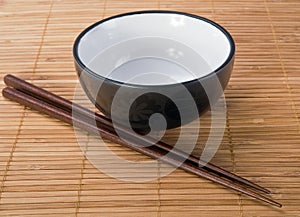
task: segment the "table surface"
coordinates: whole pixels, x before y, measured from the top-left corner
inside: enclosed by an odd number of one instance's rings
[[[88,143],[97,144],[98,139],[79,132],[75,133],[72,127],[8,100],[0,97],[0,216],[7,216],[158,216],[276,216],[285,217],[300,216],[300,46],[300,2],[296,0],[265,0],[243,1],[215,0],[209,1],[187,0],[158,1],[118,0],[25,0],[0,0],[0,7],[0,90],[4,87],[3,78],[5,74],[11,73],[64,97],[74,100],[74,91],[80,89],[73,64],[72,53],[72,45],[77,35],[86,27],[103,18],[124,12],[149,9],[163,9],[189,12],[209,18],[224,26],[233,36],[236,43],[236,61],[230,82],[225,92],[227,105],[225,133],[220,147],[212,161],[225,168],[268,188],[273,192],[272,197],[284,205],[282,209],[275,208],[178,169],[166,176],[151,181],[138,183],[117,179],[94,167],[82,152],[78,143],[78,138],[89,138]],[[210,114],[206,113],[201,119],[201,131],[194,153],[199,155],[208,137],[210,128]],[[138,161],[150,160],[144,156],[107,141],[106,145],[122,158]],[[165,140],[171,143],[176,139],[179,129],[167,131]],[[163,165],[157,161],[157,178],[163,169]],[[199,126],[193,125],[188,132],[192,133]]]

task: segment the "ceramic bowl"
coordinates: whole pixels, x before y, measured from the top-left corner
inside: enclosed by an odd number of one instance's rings
[[[148,132],[153,126],[158,130],[165,127],[168,129],[178,127],[197,118],[214,103],[221,93],[215,90],[219,85],[223,90],[228,83],[233,66],[234,60],[235,46],[232,37],[224,28],[212,21],[202,17],[186,13],[171,11],[138,11],[110,17],[94,24],[83,31],[76,39],[73,50],[76,68],[82,86],[90,100],[94,103],[96,107],[108,117],[122,124],[129,124],[135,130],[141,132]],[[165,122],[160,123],[162,115]],[[157,121],[154,117],[158,117]]]

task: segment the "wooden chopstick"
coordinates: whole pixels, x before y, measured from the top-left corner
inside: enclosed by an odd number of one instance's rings
[[[166,156],[164,151],[160,149],[151,147],[145,147],[138,144],[128,143],[117,136],[113,133],[99,127],[97,127],[85,120],[77,117],[72,116],[72,112],[69,112],[48,103],[39,99],[13,88],[7,87],[2,90],[3,96],[9,99],[17,102],[23,105],[70,124],[71,125],[75,124],[79,128],[83,129],[92,134],[100,135],[105,138],[141,153],[146,155],[155,159],[163,159],[167,163],[180,168],[186,171],[207,179],[220,184],[224,186],[242,193],[275,206],[280,207],[283,205],[255,192],[238,185],[231,181],[223,179],[208,172],[202,168],[198,168],[191,164],[187,162],[181,163],[181,161],[174,157]]]
[[[105,127],[113,131],[116,129],[127,135],[128,139],[133,138],[140,144],[149,145],[153,145],[154,141],[150,138],[140,137],[134,133],[134,135],[129,131],[125,128],[121,126],[113,126],[111,120],[97,113],[92,112],[92,111],[59,96],[27,82],[19,78],[12,75],[7,75],[4,77],[4,81],[7,85],[40,99],[58,107],[64,110],[71,112],[75,112],[89,118],[96,120],[99,126]],[[173,147],[163,142],[159,141],[154,145],[168,152],[172,152],[173,154],[185,159],[196,166],[200,166],[214,173],[253,188],[269,194],[270,191],[242,177],[238,176],[215,165],[211,163],[203,161],[195,157]]]

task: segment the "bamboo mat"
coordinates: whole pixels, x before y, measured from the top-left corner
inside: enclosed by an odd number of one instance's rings
[[[227,28],[235,39],[237,48],[235,66],[230,82],[226,91],[227,107],[227,124],[222,144],[213,160],[216,164],[269,188],[273,191],[272,197],[285,205],[282,209],[274,208],[205,180],[186,173],[178,169],[166,177],[144,183],[135,183],[122,181],[109,177],[95,168],[84,156],[77,143],[73,128],[67,125],[0,97],[0,216],[219,216],[268,216],[293,217],[300,216],[300,49],[300,3],[296,0],[235,1],[221,0],[204,1],[190,0],[155,1],[121,0],[87,0],[83,1],[67,0],[0,0],[0,45],[0,90],[4,87],[3,76],[8,73],[14,74],[67,98],[72,99],[77,80],[73,65],[71,49],[74,39],[83,28],[105,17],[128,11],[151,9],[167,9],[194,13],[212,19]],[[121,157],[144,161],[146,157],[112,143],[108,143],[109,147]],[[195,153],[200,154],[201,145],[205,143],[209,129],[209,113],[202,117],[201,133]],[[166,140],[172,142],[176,137],[177,129],[167,132]],[[158,175],[162,166],[158,165]]]

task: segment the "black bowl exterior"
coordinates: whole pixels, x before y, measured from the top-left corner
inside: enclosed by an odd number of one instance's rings
[[[128,120],[134,130],[145,133],[149,131],[149,119],[152,114],[159,113],[163,115],[167,123],[167,129],[175,128],[194,120],[209,109],[210,105],[213,105],[222,93],[214,91],[220,84],[224,90],[229,80],[233,66],[234,60],[234,55],[222,66],[216,71],[202,78],[178,84],[154,86],[145,86],[121,83],[95,75],[75,60],[76,69],[82,86],[88,97],[97,108],[108,117],[111,118],[112,103],[116,93],[122,86],[122,91],[117,92],[121,95],[121,100],[117,102],[117,110],[114,106],[114,120],[123,124]],[[198,109],[197,116],[191,115],[196,113],[190,112],[192,108],[190,101],[180,96],[181,94],[183,85],[189,91]],[[138,96],[130,106],[129,116],[122,105],[128,104],[133,96]],[[171,98],[180,100],[184,106],[179,110]],[[185,120],[180,119],[183,112],[185,115]],[[158,128],[157,130],[163,130]]]
[[[197,118],[214,104],[223,92],[215,90],[225,89],[229,80],[233,66],[234,60],[235,47],[234,42],[231,36],[224,28],[210,20],[199,16],[182,12],[157,10],[151,10],[149,11],[139,11],[122,14],[107,18],[96,23],[84,30],[77,38],[74,44],[73,51],[76,69],[82,86],[89,98],[100,111],[110,118],[112,117],[112,103],[117,91],[121,88],[123,89],[117,93],[122,95],[117,103],[118,107],[114,106],[113,116],[115,121],[122,123],[129,121],[132,128],[140,132],[145,132],[149,131],[149,118],[152,114],[159,113],[163,115],[167,123],[167,129],[178,127],[183,124],[187,123]],[[177,14],[190,17],[204,21],[216,27],[225,34],[230,44],[230,52],[224,63],[217,69],[206,76],[201,78],[179,84],[161,85],[154,86],[127,84],[105,78],[92,71],[79,59],[78,46],[82,37],[89,31],[98,25],[110,20],[120,17],[138,14],[146,14],[148,13]],[[182,93],[182,85],[190,94],[194,102],[186,99]],[[141,94],[141,96],[137,98],[131,103],[129,111],[125,111],[123,105],[127,105],[132,98]],[[181,105],[180,112],[171,98],[181,101]],[[194,108],[193,103],[196,104],[197,112],[191,112]],[[185,118],[182,121],[181,114],[184,114]]]

